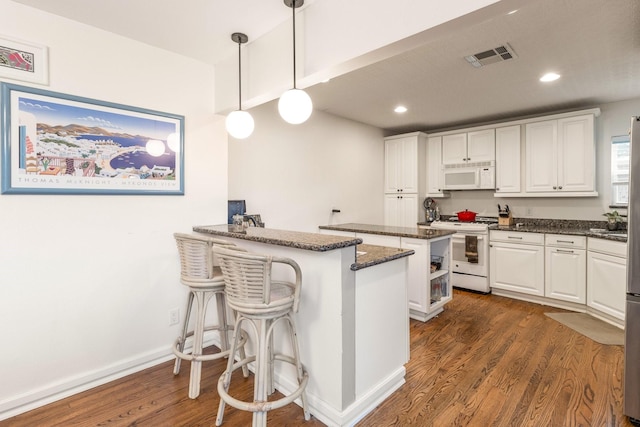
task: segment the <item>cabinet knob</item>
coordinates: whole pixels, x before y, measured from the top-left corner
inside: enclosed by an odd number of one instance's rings
[[[563,187],[561,186],[559,186],[559,188],[561,191]]]
[[[558,188],[555,186],[553,186],[553,189],[555,190]]]

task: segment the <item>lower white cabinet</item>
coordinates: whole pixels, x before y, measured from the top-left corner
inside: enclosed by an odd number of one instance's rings
[[[620,320],[625,320],[626,286],[627,274],[626,267],[626,243],[612,241],[594,238],[588,238],[587,267],[587,306]]]
[[[407,194],[385,194],[384,209],[384,225],[390,226],[407,227],[415,227],[419,220],[418,215],[419,210],[418,199],[418,195],[414,193],[409,193]]]
[[[582,236],[547,234],[545,238],[545,297],[582,304],[586,304],[586,238]]]
[[[545,289],[544,282],[544,234],[491,230],[490,235],[490,284],[493,289],[498,289],[538,296],[544,296]]]
[[[401,237],[401,247],[405,249],[413,249],[416,253],[409,258],[408,269],[408,298],[410,317],[417,320],[426,321],[442,312],[445,304],[452,299],[452,285],[450,279],[450,272],[449,263],[451,251],[451,240],[449,236],[443,238],[428,240]],[[431,269],[432,262],[437,266]]]

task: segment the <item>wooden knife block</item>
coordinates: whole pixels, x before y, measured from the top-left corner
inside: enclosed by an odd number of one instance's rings
[[[501,226],[510,226],[514,224],[513,218],[511,212],[507,212],[509,213],[507,214],[500,213],[498,219],[498,225]]]

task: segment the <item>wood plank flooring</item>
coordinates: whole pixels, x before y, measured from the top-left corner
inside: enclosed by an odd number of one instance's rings
[[[407,366],[406,384],[361,421],[358,426],[608,426],[632,426],[622,412],[623,347],[600,345],[545,316],[544,312],[561,310],[490,295],[482,295],[456,290],[452,301],[441,315],[426,323],[411,321],[411,359]],[[184,363],[180,375],[172,375],[172,362],[163,364],[1,422],[0,426],[213,426],[219,401],[216,390],[217,380],[224,368],[224,362],[209,362],[203,370],[202,391],[197,400],[188,399],[189,363]],[[317,419],[304,423],[301,407],[291,405],[269,413],[269,426],[322,426]],[[251,424],[251,414],[227,406],[223,426],[245,426]],[[246,380],[239,374],[233,378],[231,394],[247,399],[252,393],[252,376]]]

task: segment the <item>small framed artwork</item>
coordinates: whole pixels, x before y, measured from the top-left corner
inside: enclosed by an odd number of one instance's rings
[[[49,81],[48,64],[48,47],[0,35],[0,77],[47,85]]]
[[[5,83],[0,83],[1,102],[0,111],[2,184],[1,189],[2,194],[120,194],[143,195],[184,195],[184,117],[177,115]]]

